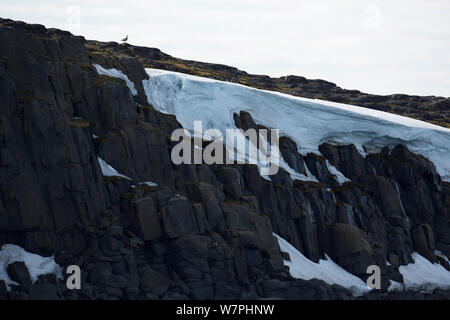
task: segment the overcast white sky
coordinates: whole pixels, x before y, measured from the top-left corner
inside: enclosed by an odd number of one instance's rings
[[[291,74],[331,81],[344,88],[380,94],[400,93],[450,96],[450,0],[391,0],[387,1],[345,0],[292,1],[236,0],[167,0],[163,1],[111,0],[84,1],[26,0],[0,0],[0,17],[25,21],[68,30],[75,34],[91,39],[107,41],[118,41],[128,33],[130,44],[156,47],[167,53],[180,58],[231,65],[252,73],[276,76]]]

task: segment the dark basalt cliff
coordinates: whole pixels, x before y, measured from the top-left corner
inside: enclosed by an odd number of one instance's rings
[[[307,96],[322,95],[326,98],[382,109],[392,100],[402,107],[402,114],[414,111],[419,119],[437,119],[448,126],[448,98],[392,96],[380,97],[344,90],[323,81],[292,77],[276,79],[248,75],[231,67],[184,61],[177,68],[177,60],[155,49],[89,41],[66,32],[41,26],[0,19],[0,244],[12,243],[44,256],[53,255],[60,266],[79,265],[82,271],[82,290],[71,290],[51,276],[44,276],[32,285],[22,267],[12,266],[21,284],[8,293],[0,280],[0,297],[14,299],[42,298],[83,299],[230,299],[275,298],[298,299],[352,299],[349,290],[317,280],[305,281],[292,278],[283,263],[283,254],[271,232],[279,234],[314,262],[326,254],[348,271],[365,279],[367,265],[378,264],[382,272],[382,289],[361,298],[450,298],[449,291],[385,293],[390,279],[403,282],[397,267],[412,261],[410,254],[416,251],[434,263],[438,261],[450,271],[450,266],[433,252],[437,249],[450,257],[450,186],[442,181],[430,161],[409,151],[402,145],[362,158],[353,145],[339,146],[321,145],[320,150],[324,157],[312,154],[302,158],[293,141],[285,137],[280,140],[283,157],[297,172],[305,172],[303,160],[320,183],[293,181],[283,169],[269,181],[262,179],[254,165],[174,165],[170,159],[170,133],[180,126],[174,117],[160,113],[147,103],[141,81],[147,77],[143,67],[152,66],[241,82],[248,76],[248,84],[276,90],[285,85],[285,92]],[[123,71],[137,87],[138,95],[133,97],[122,80],[98,75],[92,63]],[[97,157],[101,158],[132,180],[102,176]],[[352,181],[339,186],[325,164],[326,158]],[[248,113],[242,112],[234,118],[240,128],[257,127]],[[151,187],[138,182],[155,181],[159,186]],[[194,71],[184,69],[191,65]]]

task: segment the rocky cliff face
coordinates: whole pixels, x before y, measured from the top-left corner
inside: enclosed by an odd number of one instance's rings
[[[293,181],[283,169],[269,181],[262,179],[255,165],[174,165],[170,159],[172,130],[181,127],[174,117],[160,113],[148,105],[141,81],[147,77],[143,66],[166,67],[162,61],[176,61],[155,49],[89,41],[66,32],[7,20],[0,21],[0,244],[12,243],[44,256],[53,254],[57,263],[64,268],[75,263],[82,269],[82,290],[69,290],[52,276],[43,276],[33,285],[23,268],[14,265],[11,272],[21,285],[8,292],[0,280],[0,296],[4,298],[122,299],[157,298],[224,299],[232,298],[347,299],[352,295],[346,289],[317,280],[306,281],[292,278],[283,263],[284,255],[272,233],[277,233],[291,243],[309,259],[317,261],[327,254],[349,272],[365,279],[367,265],[378,264],[382,272],[382,289],[364,298],[399,298],[450,297],[448,292],[438,290],[431,294],[409,292],[385,293],[390,280],[403,281],[397,267],[412,261],[410,254],[416,251],[434,263],[438,261],[450,270],[448,263],[435,255],[436,248],[450,257],[450,185],[441,181],[431,161],[412,153],[402,146],[363,158],[353,145],[335,146],[324,144],[319,147],[323,156],[299,154],[293,141],[283,136],[280,143],[283,158],[298,172],[305,172],[304,163],[320,182]],[[121,79],[98,75],[93,63],[120,70],[136,85],[137,95],[133,96]],[[98,156],[130,179],[103,176],[98,161]],[[325,165],[326,159],[352,181],[340,185]],[[248,113],[235,114],[235,123],[242,128],[257,127]],[[225,70],[240,75],[234,68],[194,63],[198,71],[208,69],[224,75]],[[432,104],[447,103],[445,99],[408,97],[401,101],[433,101]],[[299,82],[288,76],[283,83]],[[148,181],[156,182],[157,186],[142,184]]]

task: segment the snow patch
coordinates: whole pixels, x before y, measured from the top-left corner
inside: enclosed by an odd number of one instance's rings
[[[327,160],[326,159],[326,164],[330,172],[335,178],[337,182],[341,185],[346,182],[350,182],[351,180],[346,177],[334,166]]]
[[[437,263],[432,263],[418,253],[414,252],[412,255],[414,262],[404,266],[399,266],[399,271],[403,276],[405,289],[414,290],[432,291],[437,288],[446,289],[450,289],[450,272],[441,265]]]
[[[97,64],[93,64],[93,65],[96,69],[98,74],[103,75],[105,75],[111,77],[119,78],[125,81],[125,82],[127,86],[130,90],[133,95],[137,95],[137,91],[135,87],[133,81],[129,80],[128,76],[121,72],[121,71],[114,68],[108,69],[106,69],[101,66]]]
[[[143,182],[139,184],[144,184],[151,187],[158,186],[158,184],[153,182],[149,182],[151,181],[147,182]]]
[[[107,176],[107,177],[111,176],[115,176],[124,178],[129,180],[133,180],[132,179],[128,177],[117,172],[114,168],[99,157],[98,158],[98,162],[100,166],[102,173],[103,176]]]
[[[326,260],[319,260],[319,264],[308,259],[300,252],[288,242],[281,237],[274,233],[274,235],[277,239],[280,246],[281,251],[289,254],[290,261],[284,260],[284,264],[289,267],[290,273],[293,277],[306,280],[314,279],[314,278],[322,280],[331,285],[336,284],[349,289],[354,295],[358,296],[370,291],[366,284],[359,278],[351,274],[331,260],[331,258],[326,255]]]
[[[149,182],[143,182],[139,183],[139,185],[143,185],[143,184],[148,186],[151,187],[158,186],[158,184],[153,182],[147,181]],[[134,187],[136,186],[131,186]]]
[[[403,284],[400,283],[393,280],[389,280],[390,282],[390,284],[388,288],[387,289],[388,292],[397,291],[403,291],[404,289],[404,288]]]
[[[306,164],[305,163],[304,167],[306,171],[306,175],[301,173],[297,172],[289,166],[289,164],[285,161],[280,152],[280,160],[279,158],[280,163],[280,167],[287,171],[290,175],[292,179],[293,180],[298,179],[296,180],[307,181],[318,182],[318,181],[314,175],[310,172]]]
[[[450,261],[448,257],[440,251],[439,250],[435,250],[435,255],[440,257],[446,261],[446,262],[450,264]]]
[[[305,154],[309,152],[319,153],[318,146],[325,142],[336,145],[354,144],[361,154],[378,152],[385,146],[391,148],[398,144],[404,144],[413,152],[423,155],[434,163],[443,180],[450,181],[450,162],[448,158],[450,151],[450,129],[413,119],[377,110],[320,100],[303,98],[281,93],[256,89],[238,84],[209,79],[175,72],[153,69],[145,69],[150,78],[142,81],[149,102],[160,112],[174,115],[185,129],[192,131],[194,120],[202,120],[210,128],[216,128],[224,132],[228,128],[235,128],[233,112],[248,111],[257,124],[261,124],[268,128],[278,128],[281,136],[288,136],[296,142],[300,153]]]
[[[20,285],[8,277],[7,270],[8,265],[17,262],[23,262],[27,268],[33,283],[35,283],[39,276],[52,273],[56,275],[59,280],[63,279],[61,267],[56,263],[53,256],[49,257],[43,257],[39,255],[28,252],[19,246],[12,244],[5,244],[1,247],[0,254],[0,280],[4,280],[8,290],[11,290],[10,285]]]

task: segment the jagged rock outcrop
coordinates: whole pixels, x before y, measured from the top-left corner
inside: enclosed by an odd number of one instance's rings
[[[160,113],[147,103],[141,81],[147,78],[144,65],[164,67],[171,57],[153,49],[90,41],[63,31],[0,19],[0,244],[13,243],[40,255],[53,255],[62,268],[75,264],[82,269],[82,290],[69,290],[52,275],[42,276],[34,285],[26,281],[8,293],[0,280],[0,297],[15,299],[39,298],[84,299],[227,299],[232,298],[351,299],[350,291],[316,280],[306,281],[292,278],[283,263],[283,255],[272,232],[279,234],[311,260],[317,261],[327,254],[348,271],[363,278],[368,265],[377,263],[382,269],[384,291],[390,280],[401,281],[398,265],[411,262],[410,254],[416,251],[431,261],[436,261],[435,248],[450,257],[450,185],[441,181],[432,163],[401,146],[362,158],[353,145],[344,146],[320,145],[321,155],[300,156],[293,141],[283,136],[279,143],[282,155],[293,169],[304,174],[307,168],[320,182],[292,181],[283,169],[269,181],[262,179],[255,165],[174,165],[170,159],[172,130],[181,127],[174,117]],[[99,75],[93,67],[95,63],[120,70],[136,85],[137,95],[133,95],[122,80]],[[98,156],[130,179],[103,176],[98,161]],[[235,114],[236,125],[244,129],[258,128],[248,113]],[[352,181],[340,185],[327,169],[326,159]],[[234,68],[196,63],[198,69],[237,72]],[[27,279],[20,265],[13,265],[11,275],[17,279]],[[310,85],[309,80],[287,76],[285,83]],[[383,294],[385,298],[420,297],[407,293]],[[329,84],[320,82],[318,92],[328,91]],[[434,297],[449,297],[448,292],[438,291]],[[382,293],[372,293],[364,298],[380,298]],[[272,79],[260,78],[269,87]],[[142,183],[155,182],[156,186]]]

